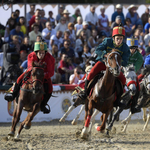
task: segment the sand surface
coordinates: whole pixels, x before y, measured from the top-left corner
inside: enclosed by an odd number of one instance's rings
[[[49,122],[33,123],[31,129],[27,130],[23,129],[20,136],[19,140],[14,140],[14,138],[12,138],[8,140],[7,135],[10,131],[11,125],[10,123],[0,123],[0,150],[150,150],[150,132],[149,125],[145,132],[142,131],[144,124],[145,123],[141,120],[137,120],[131,121],[128,127],[126,134],[122,134],[121,131],[122,126],[120,123],[120,121],[115,123],[113,129],[111,134],[110,132],[110,137],[107,137],[105,133],[100,133],[93,127],[92,129],[91,140],[86,141],[80,138],[79,133],[82,127],[83,126],[81,120],[77,125],[73,126],[70,121],[68,121],[64,123],[59,123],[58,120],[54,120]],[[17,131],[19,126],[18,124],[16,131]]]

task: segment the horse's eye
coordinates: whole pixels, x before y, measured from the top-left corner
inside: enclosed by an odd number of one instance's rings
[[[112,55],[111,57],[108,59],[112,59]]]

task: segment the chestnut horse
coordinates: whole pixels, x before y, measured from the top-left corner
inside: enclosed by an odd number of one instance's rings
[[[44,92],[43,82],[44,80],[44,68],[45,64],[44,63],[42,64],[33,62],[31,72],[30,78],[26,81],[23,84],[20,90],[20,93],[18,99],[18,103],[15,102],[15,108],[14,108],[12,124],[11,131],[8,135],[14,137],[15,133],[16,126],[20,119],[21,114],[23,109],[27,111],[28,113],[27,117],[25,119],[20,125],[19,131],[18,132],[15,138],[19,138],[20,133],[23,128],[28,129],[31,127],[31,122],[36,114],[40,111],[40,105],[42,101]]]
[[[117,78],[120,74],[121,70],[121,58],[120,54],[116,51],[112,51],[111,53],[107,53],[105,62],[106,68],[106,70],[102,78],[100,78],[94,87],[92,95],[89,97],[86,103],[86,108],[88,108],[86,111],[87,118],[85,122],[84,128],[82,130],[81,134],[81,138],[86,139],[88,139],[91,133],[91,128],[92,128],[91,124],[89,129],[89,126],[91,117],[93,113],[93,108],[95,108],[104,114],[102,115],[101,120],[102,118],[102,123],[100,127],[100,132],[104,131],[107,119],[107,118],[109,114],[113,108],[113,104],[115,100],[115,84],[116,76]]]

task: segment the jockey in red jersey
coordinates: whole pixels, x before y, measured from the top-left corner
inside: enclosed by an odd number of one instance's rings
[[[24,81],[25,74],[30,74],[30,70],[32,69],[32,62],[45,62],[46,65],[44,69],[44,85],[43,83],[44,88],[44,92],[45,92],[43,100],[41,104],[41,111],[43,111],[43,113],[49,113],[50,111],[45,107],[52,94],[53,89],[52,85],[51,78],[54,74],[54,72],[55,60],[51,54],[47,52],[47,44],[44,42],[35,42],[34,48],[34,52],[30,53],[28,56],[28,67],[27,71],[26,71],[19,76],[16,83],[15,84],[14,88],[13,93],[10,94],[12,95],[5,95],[5,100],[9,101],[13,101],[17,96],[19,93],[20,87],[22,83],[23,79]]]
[[[130,51],[129,48],[126,43],[123,42],[123,41],[125,34],[125,28],[120,26],[113,27],[112,38],[105,38],[101,44],[96,48],[95,52],[97,55],[96,61],[97,59],[98,61],[91,70],[87,77],[87,80],[85,82],[85,89],[83,93],[81,95],[80,93],[80,98],[85,99],[88,95],[89,94],[87,88],[88,84],[96,75],[102,71],[106,70],[106,67],[104,62],[103,61],[105,54],[106,54],[112,51],[112,49],[118,50],[116,51],[121,55],[122,59],[122,66],[126,66],[128,64],[128,60],[130,55]],[[126,78],[124,76],[122,72],[121,72],[119,76],[117,78],[121,81],[123,86],[124,86],[126,82]]]

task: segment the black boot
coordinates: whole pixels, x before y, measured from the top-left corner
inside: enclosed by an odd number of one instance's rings
[[[50,113],[50,106],[46,103],[49,101],[49,100],[52,94],[53,93],[48,93],[44,94],[44,97],[40,107],[42,112],[45,114],[46,114]],[[48,106],[49,108],[47,110],[46,106]]]
[[[6,94],[4,97],[4,99],[8,101],[9,102],[14,100],[17,96],[19,92],[20,88],[20,84],[15,83],[15,84],[14,88],[13,93],[8,93],[11,95]]]
[[[141,112],[141,108],[144,102],[144,99],[142,98],[139,104],[136,105],[134,109],[134,113],[136,113]]]
[[[84,91],[79,94],[79,97],[84,100],[85,98],[86,100],[86,96],[87,97],[89,93],[88,92],[87,87],[89,83],[89,80],[86,79],[85,84]]]

